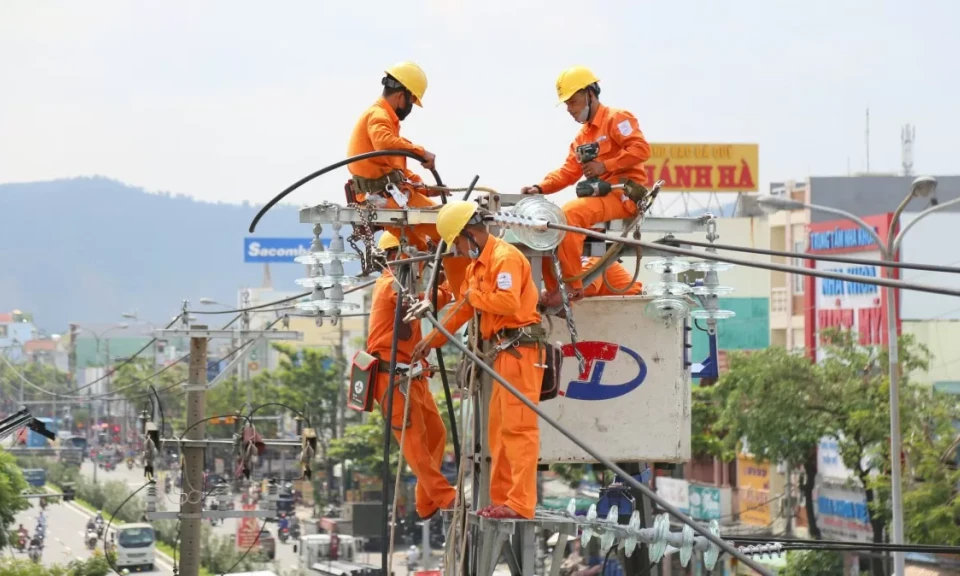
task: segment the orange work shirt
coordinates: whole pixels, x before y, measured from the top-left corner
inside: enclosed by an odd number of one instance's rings
[[[636,118],[629,112],[598,104],[597,111],[591,121],[583,125],[570,147],[568,155],[562,167],[548,174],[539,185],[545,195],[557,192],[575,183],[583,176],[582,167],[577,159],[575,151],[577,146],[594,142],[599,143],[599,153],[596,160],[602,162],[607,170],[600,178],[612,184],[618,184],[623,177],[642,185],[647,181],[643,163],[651,157],[651,148],[640,129]]]
[[[361,115],[354,128],[349,141],[347,153],[349,157],[377,150],[407,150],[423,156],[425,149],[400,136],[400,121],[394,109],[381,97]],[[382,156],[352,163],[347,166],[352,175],[370,179],[380,178],[392,171],[401,170],[410,182],[422,182],[420,176],[407,169],[407,158],[402,156]]]
[[[473,316],[475,310],[480,311],[480,334],[483,339],[489,339],[502,330],[508,328],[516,328],[540,323],[541,317],[537,310],[539,293],[533,279],[530,263],[516,247],[491,235],[479,257],[467,267],[465,278],[460,289],[460,295],[467,294],[467,300],[443,320],[443,325],[449,332],[454,333]],[[431,347],[441,346],[447,340],[435,329],[427,337]]]
[[[366,350],[368,353],[377,355],[382,360],[389,361],[391,353],[397,295],[392,276],[384,275],[377,279],[372,294]],[[421,341],[422,333],[421,322],[419,319],[409,324],[401,324],[398,339],[397,362],[410,363],[414,346]],[[452,299],[451,294],[445,285],[440,285],[438,289],[438,308],[446,305]]]
[[[589,286],[585,287],[584,297],[601,296],[613,296],[636,295],[641,293],[643,288],[642,282],[633,280],[633,274],[618,262],[614,262],[604,270],[607,281],[614,289],[622,292],[613,292],[604,284],[602,276],[598,276]],[[601,257],[583,257],[581,262],[584,269],[592,266]]]

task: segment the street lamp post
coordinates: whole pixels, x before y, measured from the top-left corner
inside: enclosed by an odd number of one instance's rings
[[[95,339],[98,359],[100,359],[101,354],[101,342],[104,336],[111,331],[116,330],[125,330],[130,326],[125,323],[119,323],[104,330],[99,333],[84,326],[74,323],[78,330],[83,330],[91,334]],[[106,356],[103,360],[103,365],[107,382],[107,390],[109,391],[110,376],[109,369],[109,341],[107,341]],[[99,406],[99,402],[91,403],[91,408],[93,412],[92,417],[95,429],[98,418],[97,410],[92,407]],[[97,463],[93,460],[94,471],[93,480],[95,485],[97,482]]]
[[[869,233],[879,248],[884,260],[893,261],[906,232],[928,215],[960,203],[960,197],[939,205],[933,197],[937,186],[936,178],[924,176],[914,179],[910,191],[897,208],[893,214],[885,243],[871,226],[855,215],[839,209],[824,206],[808,204],[782,197],[766,196],[758,200],[761,205],[774,210],[808,209],[836,215],[855,223]],[[899,356],[896,318],[897,293],[895,288],[886,288],[887,311],[888,353],[890,420],[892,527],[892,544],[904,544],[902,485],[900,408],[899,403]],[[913,198],[932,197],[932,206],[922,212],[895,235],[897,224],[902,213]],[[904,552],[893,552],[895,576],[903,576],[905,571]],[[887,278],[894,279],[895,268],[886,267]]]
[[[157,326],[150,322],[144,320],[139,317],[136,310],[131,313],[122,313],[123,318],[132,320],[135,322],[149,326],[152,330],[152,334],[157,331]],[[152,347],[152,364],[153,370],[155,373],[158,367],[157,358],[157,339],[154,337]]]

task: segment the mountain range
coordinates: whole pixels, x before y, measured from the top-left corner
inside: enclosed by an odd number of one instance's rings
[[[65,333],[68,322],[120,322],[122,313],[136,312],[141,319],[157,323],[166,321],[179,312],[183,298],[197,308],[202,296],[233,306],[240,288],[261,286],[264,265],[244,263],[243,243],[249,224],[260,206],[201,202],[185,196],[151,192],[100,176],[40,182],[0,184],[0,203],[5,241],[0,247],[0,311],[20,310],[32,313],[37,326],[48,333]],[[297,207],[279,204],[262,219],[253,237],[308,238],[311,234],[310,226],[298,223]],[[293,281],[304,274],[304,267],[294,264],[270,264],[273,286],[278,290],[301,290]]]

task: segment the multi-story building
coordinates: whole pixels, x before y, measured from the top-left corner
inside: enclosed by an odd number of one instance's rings
[[[38,331],[32,320],[32,316],[16,309],[9,313],[0,313],[0,351],[9,361],[18,362],[28,360],[23,349],[26,343],[38,337]]]

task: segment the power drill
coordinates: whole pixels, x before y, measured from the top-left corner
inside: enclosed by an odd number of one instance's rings
[[[576,188],[576,196],[582,197],[604,196],[610,192],[612,188],[610,184],[601,180],[596,177],[592,177],[577,183]],[[599,144],[595,142],[580,145],[575,148],[575,153],[579,162],[583,165],[595,160],[599,154]]]

